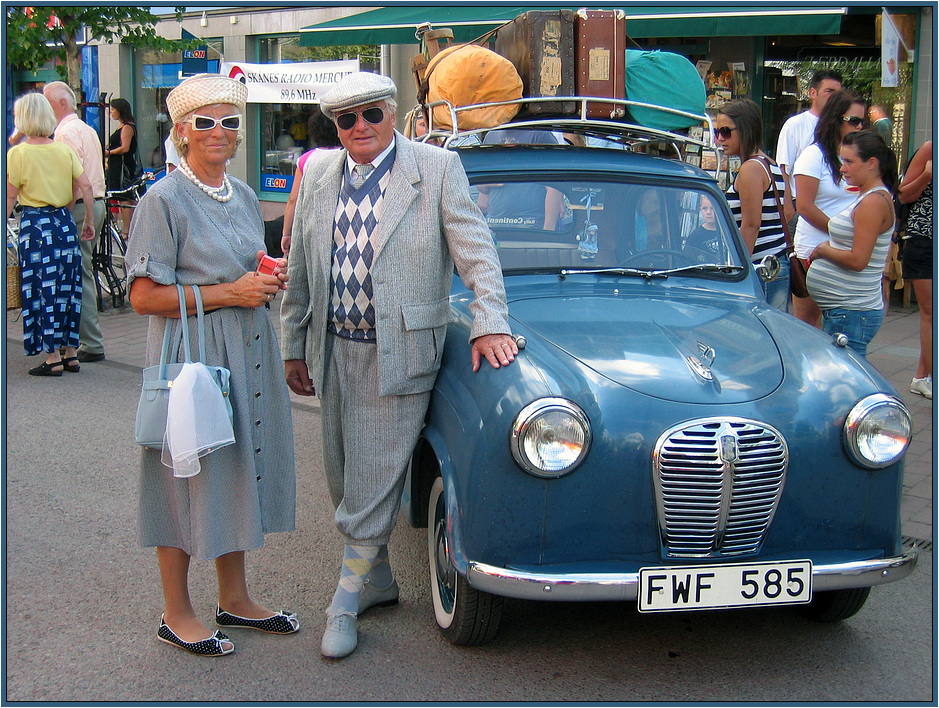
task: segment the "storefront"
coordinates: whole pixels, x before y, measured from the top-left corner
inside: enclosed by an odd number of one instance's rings
[[[703,4],[692,6],[626,6],[628,34],[633,47],[679,52],[704,68],[712,108],[727,97],[747,96],[761,104],[764,113],[766,147],[772,152],[778,127],[786,117],[805,107],[808,94],[807,79],[815,68],[836,67],[861,86],[872,101],[886,105],[895,119],[896,145],[901,161],[932,133],[932,72],[935,19],[930,5],[887,8],[898,25],[905,48],[900,53],[900,86],[893,88],[880,87],[881,7],[856,3],[852,5],[722,6]],[[258,91],[263,83],[275,93],[249,103],[244,144],[232,161],[230,171],[256,188],[267,219],[283,212],[298,152],[306,148],[305,123],[316,102],[316,90],[302,82],[287,82],[275,76],[318,73],[300,65],[326,60],[390,75],[399,87],[399,105],[406,109],[417,101],[409,60],[420,50],[414,32],[420,23],[452,28],[457,42],[474,39],[533,7],[529,6],[418,6],[384,7],[250,8],[220,7],[186,13],[182,26],[169,17],[157,27],[162,36],[178,38],[182,29],[204,39],[210,70],[239,68],[266,80],[253,82]],[[163,165],[162,143],[169,128],[164,95],[181,80],[181,55],[151,53],[113,45],[100,45],[101,91],[130,99],[138,123],[142,161],[158,176]]]
[[[929,6],[832,5],[819,2],[811,6],[759,5],[625,6],[626,28],[632,47],[682,53],[699,67],[707,85],[708,111],[716,111],[724,100],[748,97],[760,104],[765,119],[764,142],[770,153],[774,152],[776,135],[786,118],[807,107],[809,78],[817,68],[838,69],[845,77],[845,84],[873,103],[884,105],[893,120],[894,146],[902,160],[924,139],[912,133],[932,128],[932,64],[935,20]],[[416,25],[425,22],[452,29],[455,41],[473,41],[524,11],[547,9],[529,6],[459,7],[399,7],[395,5],[305,27],[301,31],[301,46],[351,42],[412,43]],[[881,86],[882,30],[884,12],[890,16],[887,24],[899,34],[897,86]]]

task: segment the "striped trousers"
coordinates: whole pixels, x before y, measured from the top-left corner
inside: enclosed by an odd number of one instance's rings
[[[347,543],[358,545],[386,545],[396,522],[407,465],[421,431],[432,392],[394,396],[379,396],[377,344],[327,334],[324,355],[325,374],[323,387],[320,392],[324,463],[327,483],[335,510],[335,524]]]

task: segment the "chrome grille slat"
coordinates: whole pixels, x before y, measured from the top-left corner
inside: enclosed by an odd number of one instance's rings
[[[653,469],[657,511],[662,542],[666,555],[674,557],[715,557],[756,553],[763,542],[780,499],[788,465],[788,449],[782,436],[772,427],[757,421],[733,418],[721,419],[710,418],[686,423],[666,431],[656,444]]]

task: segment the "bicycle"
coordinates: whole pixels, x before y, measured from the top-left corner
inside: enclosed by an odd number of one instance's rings
[[[114,217],[113,208],[132,208],[125,204],[129,194],[136,194],[139,187],[145,185],[147,177],[143,175],[125,190],[105,192],[106,215],[98,240],[93,252],[93,265],[96,283],[96,292],[99,311],[104,311],[102,293],[109,295],[114,308],[123,306],[127,294],[126,287],[127,272],[125,259],[126,253],[126,241],[122,232],[120,220]]]

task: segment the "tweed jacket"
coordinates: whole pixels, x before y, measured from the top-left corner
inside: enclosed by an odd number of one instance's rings
[[[384,199],[383,211],[373,238],[374,257],[371,269],[375,304],[380,396],[419,393],[432,389],[441,360],[446,331],[450,318],[449,296],[454,266],[465,284],[473,291],[471,340],[486,334],[510,334],[508,315],[500,264],[487,223],[470,196],[468,179],[455,152],[412,141],[395,132],[396,153]],[[281,305],[283,360],[305,359],[315,388],[322,390],[324,370],[323,358],[331,285],[331,264],[334,241],[334,221],[346,160],[346,149],[314,154],[305,166],[295,212],[288,263],[289,283]]]

